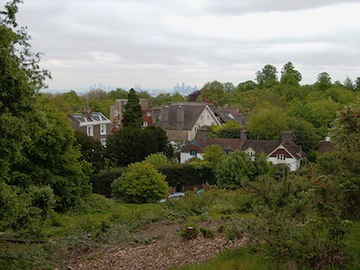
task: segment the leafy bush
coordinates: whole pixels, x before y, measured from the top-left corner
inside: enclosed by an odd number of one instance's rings
[[[157,154],[152,154],[148,155],[145,159],[145,161],[151,164],[155,167],[165,166],[171,162],[165,154],[161,153],[155,153]]]
[[[257,242],[260,247],[265,250],[269,258],[286,262],[293,261],[300,265],[318,269],[324,269],[328,267],[343,267],[346,262],[345,245],[345,238],[349,231],[349,223],[340,219],[340,213],[336,201],[336,191],[334,183],[325,177],[320,178],[310,181],[299,176],[284,177],[282,181],[275,180],[268,176],[264,176],[251,183],[250,187],[254,197],[255,213],[258,217],[249,226],[249,231],[253,241]]]
[[[126,202],[142,203],[151,202],[155,202],[164,197],[168,194],[169,188],[165,180],[165,176],[157,171],[151,164],[146,162],[136,163],[129,165],[129,171],[125,172],[122,176],[114,181],[112,185],[112,193],[114,198],[122,200]]]
[[[220,162],[216,164],[215,171],[216,180],[219,187],[223,188],[232,189],[236,189],[242,186],[244,183],[254,179],[255,171],[255,166],[251,159],[250,159],[249,155],[244,152],[236,151],[224,157]]]

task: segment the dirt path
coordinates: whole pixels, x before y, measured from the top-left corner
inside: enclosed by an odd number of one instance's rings
[[[80,263],[72,268],[80,270],[101,269],[107,270],[124,269],[134,270],[145,269],[168,269],[172,266],[178,266],[186,264],[194,264],[203,262],[208,260],[225,248],[229,248],[243,245],[246,237],[232,241],[228,241],[225,236],[217,234],[214,239],[206,238],[200,233],[196,239],[190,240],[183,240],[179,235],[180,225],[170,224],[172,225],[154,224],[143,233],[147,234],[148,239],[153,239],[151,244],[133,247],[124,247],[107,254],[100,258],[95,260]],[[213,227],[219,224],[212,224]],[[92,257],[97,257],[94,253]]]

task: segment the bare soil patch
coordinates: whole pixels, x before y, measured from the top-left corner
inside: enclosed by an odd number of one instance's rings
[[[195,264],[207,261],[226,248],[231,248],[243,245],[246,239],[246,235],[233,241],[227,240],[226,235],[217,233],[213,239],[207,238],[200,233],[196,239],[186,240],[182,239],[179,233],[182,228],[182,224],[167,224],[163,222],[156,222],[138,234],[145,239],[149,239],[149,243],[135,243],[131,246],[119,247],[114,250],[108,252],[101,257],[95,253],[88,255],[86,260],[79,262],[69,269],[89,270],[92,269],[102,269],[106,270],[117,269],[129,269],[133,270],[146,269],[168,269],[172,266],[180,266],[186,264]],[[198,225],[208,229],[215,230],[221,226],[222,221],[215,222],[211,221]],[[90,260],[88,258],[98,258]]]

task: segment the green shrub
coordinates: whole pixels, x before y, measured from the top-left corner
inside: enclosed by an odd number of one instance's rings
[[[285,177],[280,182],[269,177],[261,177],[250,185],[256,205],[255,212],[259,217],[249,224],[249,232],[253,241],[258,243],[259,247],[266,251],[267,256],[275,261],[290,262],[295,262],[299,265],[312,268],[321,269],[332,267],[344,267],[347,259],[346,253],[345,240],[349,230],[349,225],[347,221],[341,220],[339,211],[337,207],[335,187],[334,183],[324,176],[313,181],[292,175],[291,180]]]
[[[249,181],[254,179],[256,171],[255,165],[248,155],[244,152],[235,151],[235,152],[225,156],[220,162],[216,164],[215,169],[216,182],[219,187],[229,189],[235,189],[239,188]]]
[[[204,238],[214,239],[215,237],[215,232],[212,230],[207,228],[203,228],[203,227],[199,229]]]
[[[146,162],[136,163],[129,165],[129,171],[125,172],[122,176],[114,181],[112,185],[112,194],[114,198],[127,202],[140,203],[155,202],[164,197],[168,194],[169,190],[168,185],[165,180],[165,176],[157,171],[151,164]]]

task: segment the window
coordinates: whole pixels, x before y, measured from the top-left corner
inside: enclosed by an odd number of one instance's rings
[[[254,156],[254,152],[249,151],[249,152],[246,153],[250,156],[248,157],[252,158]]]
[[[87,136],[93,136],[93,126],[87,126]]]
[[[285,160],[286,156],[285,158],[285,154],[278,154],[277,156],[277,160]]]
[[[197,156],[197,150],[190,150],[190,155],[193,156]]]
[[[100,135],[106,135],[106,124],[101,124],[100,127]]]
[[[151,112],[147,112],[146,116],[150,117],[151,116]]]
[[[147,121],[144,121],[143,123],[143,127],[149,126],[148,125]]]

